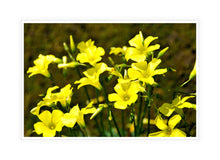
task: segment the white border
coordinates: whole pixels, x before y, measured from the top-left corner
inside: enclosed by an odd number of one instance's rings
[[[91,20],[83,21],[85,20],[79,21],[80,20],[75,21],[65,20],[67,21],[61,20],[29,20],[31,19],[25,20],[25,19],[20,21],[21,25],[21,35],[22,45],[21,50],[22,58],[21,62],[22,68],[22,86],[22,94],[21,115],[21,125],[22,123],[21,132],[21,140],[54,140],[58,141],[69,140],[99,140],[106,140],[110,141],[114,140],[118,140],[122,141],[127,140],[135,141],[152,140],[156,141],[161,140],[167,141],[168,140],[188,140],[186,141],[195,140],[199,140],[199,113],[199,108],[198,110],[199,102],[198,98],[199,96],[199,86],[198,88],[199,82],[198,80],[199,72],[198,66],[199,62],[198,56],[199,50],[199,46],[198,42],[199,38],[198,39],[199,33],[199,20],[191,20],[185,21],[187,20],[179,21],[171,20],[165,21],[167,20],[159,21],[158,20],[152,21],[139,21],[141,20],[133,21],[123,21],[119,20],[109,21],[98,20],[98,21]],[[177,23],[183,24],[186,23],[196,23],[196,63],[197,61],[196,68],[196,98],[196,107],[197,105],[196,112],[196,137],[24,137],[24,24],[27,23],[77,23],[113,23],[117,24],[118,23],[170,23],[168,24]]]

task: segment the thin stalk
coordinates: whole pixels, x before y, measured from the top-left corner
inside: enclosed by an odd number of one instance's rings
[[[134,109],[134,105],[132,105],[131,108],[131,113],[130,113],[132,121],[134,124],[134,135],[136,138],[137,134],[137,127],[135,121],[135,116]]]
[[[116,121],[113,113],[111,109],[111,105],[109,104],[108,97],[105,86],[104,81],[105,80],[101,80],[101,82],[104,92],[105,100],[108,106],[109,110],[111,113],[114,124],[117,130],[119,136],[121,137],[121,134]]]
[[[122,128],[122,136],[125,136],[125,132],[123,131],[125,131],[124,118],[124,110],[121,110],[121,114]]]
[[[140,99],[139,110],[137,122],[137,133],[139,136],[140,130],[140,123],[141,119],[142,107],[142,103],[143,97],[142,99],[143,93],[140,93]]]
[[[102,112],[99,113],[99,114],[101,126],[101,135],[104,136],[104,127],[102,115]],[[98,89],[96,89],[96,94],[97,102],[97,106],[99,106],[99,96]]]
[[[151,99],[153,90],[152,86],[149,85],[148,88],[148,92],[149,96],[148,94],[149,99],[148,108],[148,122],[147,133],[147,137],[149,135],[150,131],[150,115],[151,103]]]

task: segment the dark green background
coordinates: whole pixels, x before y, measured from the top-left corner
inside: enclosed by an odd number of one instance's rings
[[[169,67],[175,68],[177,72],[169,72],[165,74],[165,77],[161,76],[156,77],[155,80],[160,84],[160,88],[156,88],[154,91],[158,98],[154,100],[157,107],[158,107],[165,102],[171,103],[173,96],[173,91],[185,81],[186,81],[194,65],[196,57],[196,23],[148,23],[150,24],[142,23],[123,24],[99,23],[73,24],[61,23],[33,23],[35,24],[25,23],[24,26],[24,136],[36,136],[36,134],[32,133],[33,125],[37,120],[36,116],[30,115],[30,110],[35,107],[40,100],[39,94],[46,93],[47,89],[52,86],[51,81],[41,75],[37,75],[30,78],[29,79],[26,73],[29,67],[34,66],[33,61],[37,58],[39,54],[52,54],[60,58],[65,55],[67,55],[63,47],[63,42],[69,43],[69,35],[73,35],[74,40],[76,44],[82,41],[86,41],[90,38],[95,41],[95,45],[102,47],[105,49],[106,54],[103,59],[110,67],[110,64],[107,57],[111,47],[116,47],[129,46],[128,41],[141,31],[145,39],[148,35],[160,37],[158,39],[152,42],[152,44],[160,44],[162,49],[169,46],[169,50],[167,52],[162,58],[162,63],[160,64],[160,68]],[[73,92],[72,103],[74,105],[78,103],[82,107],[84,107],[86,98],[83,88],[79,90],[76,89],[77,86],[73,84],[75,80],[80,80],[74,69],[70,69],[66,81],[62,75],[62,70],[58,69],[55,64],[50,64],[49,69],[50,73],[52,73],[56,85],[63,87],[69,83],[74,86]],[[188,123],[196,123],[196,112],[189,109],[184,109]],[[194,80],[180,90],[187,93],[196,93],[196,81]],[[90,131],[93,136],[98,136],[94,120],[90,121],[86,115],[86,123]],[[113,79],[107,86],[108,93],[114,92],[113,88],[116,83],[116,79]],[[119,126],[121,126],[121,111],[119,110],[113,109]],[[95,98],[95,88],[88,86],[90,97]],[[127,110],[125,122],[128,123],[129,110]],[[191,132],[192,137],[196,135],[194,126]],[[155,113],[152,109],[151,117],[155,119]],[[120,61],[117,57],[113,55],[113,59]],[[136,106],[135,111],[138,112],[138,106]],[[106,121],[105,124],[106,129],[108,129]],[[104,112],[104,119],[107,118]],[[154,125],[151,130],[155,130]],[[80,71],[84,71],[82,67]],[[195,100],[190,101],[195,103]]]

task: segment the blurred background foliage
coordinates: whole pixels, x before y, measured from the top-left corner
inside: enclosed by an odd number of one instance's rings
[[[40,94],[45,94],[48,88],[53,86],[51,81],[41,75],[38,75],[28,78],[27,72],[28,68],[34,65],[33,61],[41,54],[45,55],[52,54],[59,58],[67,54],[63,47],[63,42],[66,42],[69,46],[69,36],[72,35],[76,44],[82,41],[86,41],[90,39],[94,40],[96,45],[104,48],[106,53],[102,60],[111,66],[107,58],[109,55],[110,47],[116,47],[129,46],[128,41],[141,31],[142,31],[144,38],[151,35],[159,37],[158,39],[152,42],[152,44],[160,44],[162,49],[169,46],[169,49],[162,58],[162,62],[159,67],[161,68],[168,67],[175,68],[176,72],[170,71],[163,76],[156,77],[155,80],[159,83],[160,87],[154,89],[154,101],[156,109],[166,102],[171,104],[174,93],[181,84],[187,80],[190,73],[193,68],[196,57],[196,23],[140,23],[85,23],[77,23],[73,24],[63,23],[25,23],[24,26],[24,136],[38,136],[33,132],[33,124],[38,121],[37,117],[31,114],[30,110],[36,106],[41,99]],[[79,80],[78,76],[75,69],[69,69],[68,74],[65,80],[62,74],[62,69],[58,69],[55,64],[51,64],[48,69],[54,78],[54,83],[61,88],[69,83],[74,86],[72,100],[72,105],[76,105],[78,103],[81,107],[85,107],[86,96],[83,88],[77,90],[74,81]],[[190,135],[195,137],[196,133],[196,112],[191,109],[184,109],[186,115],[186,119],[189,124],[193,124]],[[196,92],[196,81],[195,79],[180,89],[183,96]],[[99,136],[94,120],[89,120],[89,116],[85,116],[85,121],[91,135],[95,136]],[[112,109],[120,128],[121,126],[121,110]],[[114,79],[107,84],[107,92],[111,93],[115,92],[113,88],[116,83],[116,79]],[[89,94],[91,98],[95,98],[96,96],[94,87],[88,86]],[[127,108],[125,115],[125,120],[126,124],[129,123],[129,111]],[[106,119],[104,123],[106,130],[108,130],[107,119],[107,113],[104,112],[103,118]],[[121,63],[121,60],[117,57],[113,55],[111,56],[116,62]],[[155,110],[152,109],[151,118],[154,119],[156,115]],[[138,113],[138,105],[136,105],[135,112]],[[128,127],[126,135],[130,135]],[[157,129],[152,125],[152,131]],[[196,103],[194,98],[190,102]],[[81,72],[85,70],[84,68],[80,68]]]

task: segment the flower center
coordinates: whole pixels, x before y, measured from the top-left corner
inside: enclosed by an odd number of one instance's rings
[[[167,129],[167,134],[169,134],[170,135],[172,131],[172,130],[169,126]]]
[[[123,98],[124,101],[127,101],[131,98],[127,95],[125,95]]]
[[[52,124],[48,127],[52,130],[55,129],[55,125],[53,124]]]

